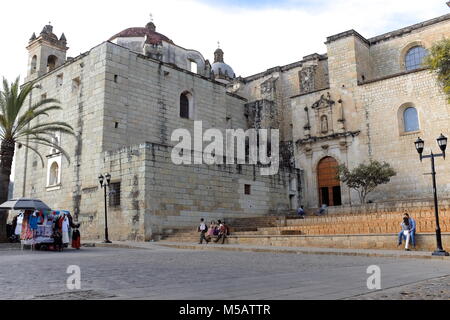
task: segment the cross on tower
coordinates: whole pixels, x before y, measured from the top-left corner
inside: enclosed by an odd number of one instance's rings
[[[150,13],[150,22],[153,22],[153,15],[154,14]]]

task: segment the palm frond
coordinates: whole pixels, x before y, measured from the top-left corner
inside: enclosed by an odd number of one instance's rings
[[[34,142],[40,145],[48,146],[49,147],[54,148],[61,152],[68,161],[70,165],[70,157],[68,153],[60,146],[56,144],[51,140],[41,136],[32,136],[34,137],[29,137],[28,141],[30,142]]]
[[[18,132],[33,120],[42,115],[44,115],[49,116],[48,111],[56,110],[60,110],[63,109],[59,106],[54,105],[56,106],[50,106],[35,112],[33,110],[29,110],[25,112],[26,113],[21,116],[20,116],[17,122],[17,126],[12,133],[13,137],[15,133]]]
[[[22,146],[26,147],[27,148],[28,148],[36,153],[39,157],[41,161],[42,167],[44,168],[45,166],[43,158],[39,151],[35,148],[31,146],[26,143],[20,142]]]
[[[15,139],[16,139],[29,135],[37,135],[42,134],[46,135],[51,136],[53,135],[55,131],[57,131],[71,135],[75,135],[72,128],[68,125],[64,125],[64,123],[58,124],[50,123],[46,123],[48,124],[38,125],[40,127],[36,128],[24,129],[19,133],[15,135]]]

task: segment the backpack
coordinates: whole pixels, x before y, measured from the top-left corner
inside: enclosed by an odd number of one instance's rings
[[[205,224],[204,223],[205,229],[203,230],[201,230],[201,225],[199,225],[198,230],[198,232],[205,232],[205,234],[208,230],[208,226]]]

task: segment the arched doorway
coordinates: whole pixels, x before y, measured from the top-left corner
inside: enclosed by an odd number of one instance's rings
[[[341,195],[341,191],[340,182],[338,178],[338,162],[334,158],[330,157],[324,157],[319,163],[317,168],[318,176],[319,207],[320,205],[325,204],[328,206],[338,206],[342,204]]]

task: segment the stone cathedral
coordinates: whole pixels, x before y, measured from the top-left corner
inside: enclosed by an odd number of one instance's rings
[[[103,237],[104,213],[103,191],[98,182],[99,174],[108,172],[112,176],[108,196],[110,238],[114,240],[142,240],[159,239],[166,229],[194,225],[202,217],[208,220],[290,213],[300,205],[311,210],[325,204],[331,207],[360,205],[358,195],[336,179],[336,165],[344,164],[351,168],[371,159],[389,162],[398,173],[391,182],[378,188],[369,198],[374,202],[430,198],[432,193],[427,162],[420,163],[414,144],[418,136],[425,140],[427,148],[437,149],[436,139],[441,133],[450,137],[450,106],[434,75],[421,64],[433,43],[450,35],[450,14],[436,18],[371,38],[366,38],[353,29],[325,38],[326,53],[314,53],[288,65],[275,67],[247,77],[237,77],[232,67],[225,62],[224,51],[217,47],[212,63],[196,50],[185,49],[158,31],[154,23],[126,29],[78,57],[66,57],[69,43],[64,34],[57,36],[51,25],[46,25],[39,35],[33,34],[27,46],[29,54],[27,82],[34,81],[35,86],[30,97],[30,104],[45,98],[57,98],[64,110],[51,116],[56,120],[65,120],[75,129],[75,137],[55,132],[53,139],[71,155],[68,160],[55,149],[38,147],[47,160],[43,168],[37,155],[25,148],[18,148],[16,158],[14,197],[37,197],[53,208],[70,210],[81,223],[85,237],[99,238]],[[203,129],[280,129],[280,169],[276,175],[260,176],[257,164],[176,165],[170,160],[175,143],[171,138],[172,132],[180,127],[193,131],[194,122],[202,120]],[[450,197],[450,161],[437,160],[439,197]]]

